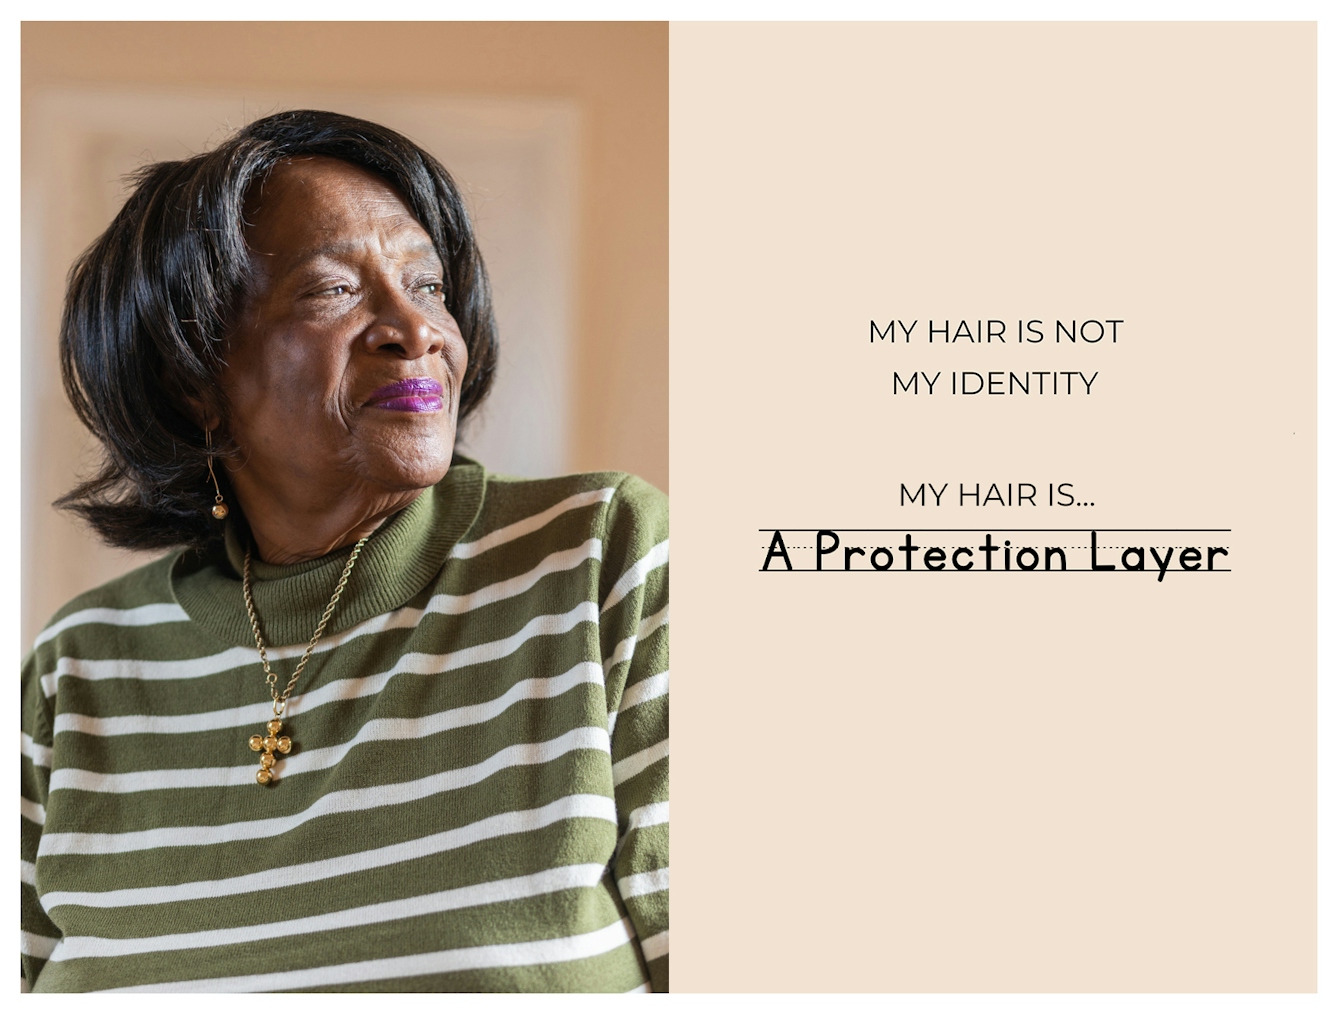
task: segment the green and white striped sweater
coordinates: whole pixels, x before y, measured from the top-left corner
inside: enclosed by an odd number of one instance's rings
[[[22,761],[22,965],[25,987],[38,991],[139,989],[170,991],[381,990],[666,990],[668,985],[668,508],[663,494],[636,478],[608,473],[529,481],[502,478],[459,458],[446,477],[372,537],[290,703],[284,729],[296,745],[269,787],[255,784],[258,756],[247,745],[271,711],[244,605],[237,538],[212,560],[188,553],[169,556],[74,600],[40,634],[24,666]],[[256,609],[282,685],[299,657],[348,556],[345,551],[295,566],[253,565]]]

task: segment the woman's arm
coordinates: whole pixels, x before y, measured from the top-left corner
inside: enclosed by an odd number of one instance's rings
[[[600,628],[609,708],[614,789],[618,819],[619,842],[613,873],[648,965],[653,991],[668,991],[669,840],[668,819],[668,676],[668,507],[663,493],[631,476],[620,485],[611,503],[605,538]]]
[[[35,882],[35,863],[44,823],[49,783],[53,740],[50,702],[46,699],[40,680],[35,657],[30,654],[24,665],[22,684],[21,790],[21,988],[26,992],[33,987],[42,968],[57,942],[60,933],[39,903]]]

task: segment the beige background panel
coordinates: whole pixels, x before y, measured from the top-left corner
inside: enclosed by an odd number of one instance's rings
[[[1315,31],[1310,25],[909,24],[897,25],[675,25],[671,30],[671,375],[676,546],[675,979],[676,990],[1292,992],[1316,989],[1315,577]],[[1230,574],[1111,574],[759,574],[769,527],[1230,528]],[[869,344],[869,320],[1122,318],[1115,346]],[[891,393],[895,371],[1098,370],[1092,397],[915,397]],[[899,507],[899,486],[926,483],[1072,482],[1086,508]]]

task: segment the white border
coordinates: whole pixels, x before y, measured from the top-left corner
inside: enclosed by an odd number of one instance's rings
[[[224,8],[161,2],[106,4],[69,0],[54,11],[49,4],[20,3],[19,15],[38,20],[166,19],[294,19],[363,20],[373,12],[385,19],[584,19],[1007,20],[1153,20],[1301,20],[1318,22],[1319,104],[1319,392],[1338,392],[1338,339],[1335,335],[1335,149],[1335,4],[1315,2],[1240,0],[1183,0],[1065,3],[1054,0],[909,0],[881,3],[852,0],[774,0],[765,4],[743,0],[677,0],[673,2],[597,2],[589,0],[406,3],[393,10],[336,0],[324,4],[236,0]],[[986,1011],[1025,1014],[1086,1014],[1119,1011],[1296,1014],[1338,1010],[1338,895],[1334,858],[1338,853],[1338,691],[1334,674],[1338,654],[1335,534],[1324,526],[1338,521],[1338,412],[1321,397],[1319,403],[1319,927],[1319,992],[1315,994],[1046,994],[728,995],[674,994],[662,1001],[677,1006],[727,1006],[733,1011],[809,1010],[815,1007],[955,1014]],[[9,157],[0,164],[9,238],[0,255],[0,289],[10,310],[8,334],[14,349],[20,301],[18,260],[20,76],[19,19],[11,17],[0,29],[8,87],[6,110]],[[0,441],[6,465],[0,499],[0,528],[5,558],[18,567],[19,369],[0,370]],[[586,1011],[617,1001],[588,996],[528,998],[470,996],[452,1000],[452,1009],[497,1009],[519,1004],[548,1011]],[[10,658],[20,657],[16,579],[0,585],[4,638]],[[110,1009],[138,1009],[173,1002],[172,998],[101,998]],[[287,1005],[364,1003],[362,999],[292,997],[277,1001]],[[236,998],[221,996],[192,999],[196,1007],[233,1010]],[[733,913],[741,932],[748,932],[746,913]],[[16,709],[16,700],[0,698],[5,714]],[[442,1001],[422,996],[417,1002],[436,1005]]]

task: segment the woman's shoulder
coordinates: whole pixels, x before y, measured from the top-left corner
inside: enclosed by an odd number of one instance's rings
[[[538,479],[523,479],[489,474],[483,508],[470,531],[450,555],[490,567],[510,566],[514,572],[531,574],[557,560],[593,560],[596,583],[590,590],[605,611],[637,588],[636,604],[649,599],[646,585],[652,584],[656,603],[664,599],[669,553],[669,516],[667,495],[647,481],[627,473],[605,471]]]
[[[660,518],[667,527],[668,498],[661,490],[637,476],[625,472],[599,471],[536,479],[523,478],[488,472],[483,506],[471,536],[522,522],[536,523],[552,521],[569,514],[585,519],[595,527],[602,528],[624,523],[632,517],[648,519]]]
[[[139,626],[177,619],[182,610],[173,597],[170,582],[170,572],[181,551],[173,551],[77,596],[56,611],[37,635],[31,647],[35,653],[70,632],[83,627],[108,626]]]
[[[600,471],[537,479],[522,478],[489,472],[486,476],[484,501],[473,523],[449,554],[456,559],[476,559],[489,550],[509,547],[501,555],[530,557],[581,545],[592,538],[602,546],[597,556],[606,560],[668,538],[668,504],[666,494],[640,478],[624,472]],[[497,554],[487,554],[495,561]]]
[[[516,501],[532,502],[594,491],[606,491],[605,501],[614,498],[654,501],[667,499],[665,494],[649,482],[633,474],[620,471],[598,471],[569,474],[545,478],[527,478],[487,471],[488,495]]]

